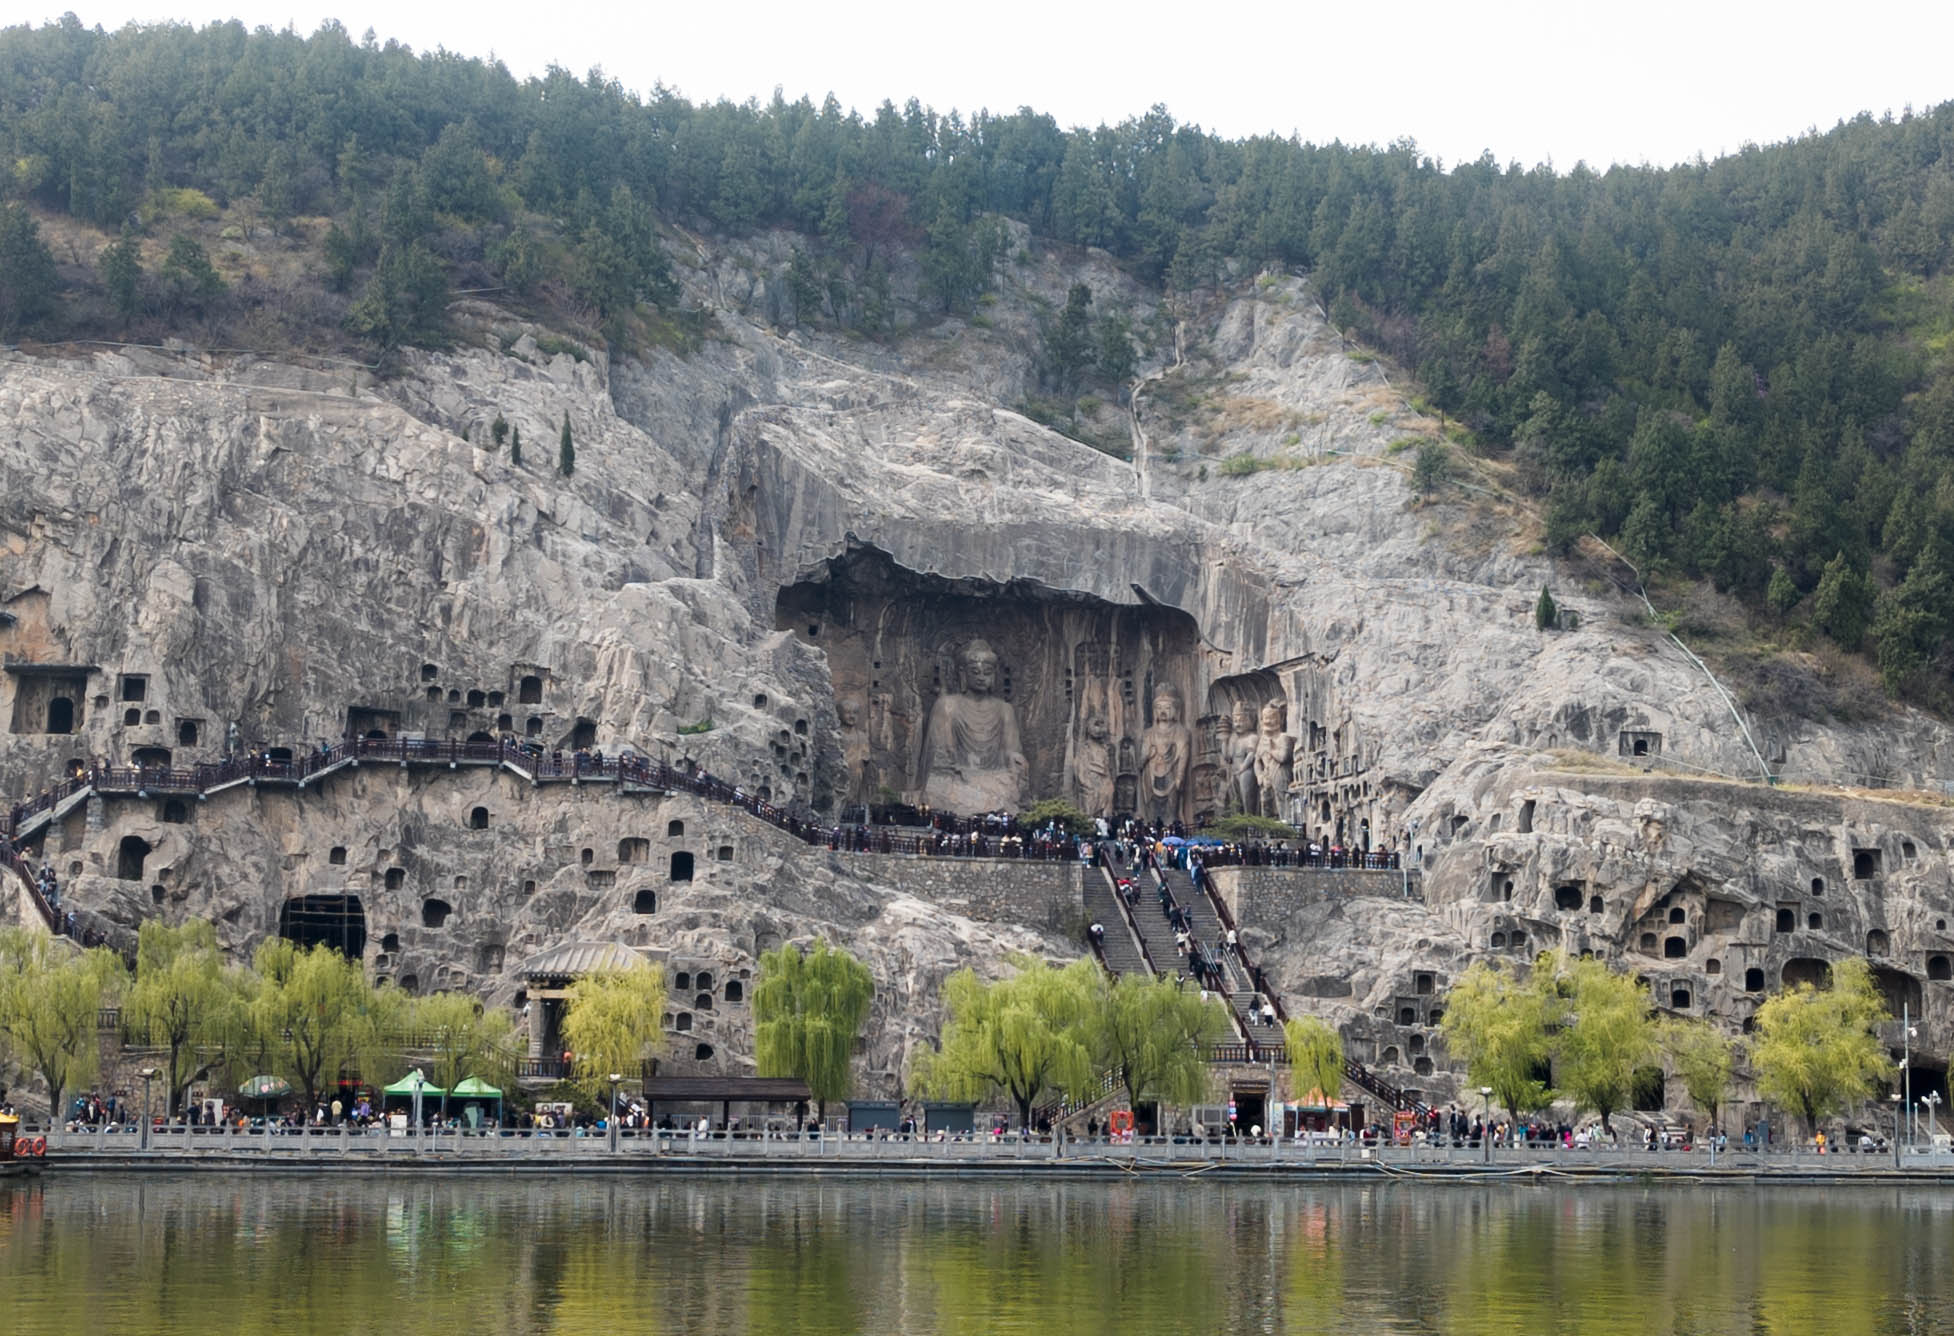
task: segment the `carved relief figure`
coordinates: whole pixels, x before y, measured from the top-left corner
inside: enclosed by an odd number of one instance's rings
[[[1280,806],[1291,782],[1295,739],[1284,732],[1286,720],[1286,702],[1278,697],[1267,702],[1261,709],[1259,734],[1254,741],[1254,778],[1260,801],[1260,815],[1280,818]]]
[[[1075,753],[1074,771],[1083,810],[1092,816],[1109,815],[1113,812],[1115,755],[1105,718],[1097,712],[1088,717]]]
[[[1191,760],[1192,740],[1190,731],[1181,720],[1181,703],[1178,691],[1171,686],[1162,686],[1156,690],[1153,702],[1154,722],[1143,735],[1139,790],[1143,816],[1152,821],[1170,822],[1179,819],[1181,793],[1186,781]]]
[[[1233,707],[1231,718],[1232,738],[1227,752],[1230,776],[1230,796],[1232,806],[1237,810],[1251,814],[1258,811],[1256,769],[1257,738],[1255,730],[1255,719],[1247,701],[1238,700]]]
[[[844,768],[848,778],[843,795],[843,802],[850,807],[871,801],[872,786],[869,774],[871,749],[869,736],[865,724],[865,708],[861,697],[845,695],[836,700]]]
[[[998,678],[998,656],[983,639],[970,641],[961,654],[963,691],[940,694],[931,709],[920,744],[915,772],[922,801],[931,807],[961,815],[976,815],[994,811],[1015,811],[1021,802],[1028,765],[1023,749],[1018,718],[1013,705],[993,695]]]

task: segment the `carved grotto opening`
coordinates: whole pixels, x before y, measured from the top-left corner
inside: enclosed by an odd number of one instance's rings
[[[353,959],[360,959],[368,939],[363,906],[358,895],[337,895],[307,895],[289,898],[281,905],[278,936],[303,948],[325,945]],[[396,943],[388,950],[397,949],[397,940],[389,936],[388,941]]]
[[[1128,606],[1026,580],[957,579],[907,570],[874,548],[854,547],[777,595],[775,625],[828,656],[841,754],[818,757],[810,798],[816,807],[901,803],[964,814],[1017,809],[1040,798],[1063,797],[1096,814],[1123,812],[1184,822],[1227,809],[1227,763],[1219,721],[1205,712],[1197,626],[1185,612],[1147,602]]]

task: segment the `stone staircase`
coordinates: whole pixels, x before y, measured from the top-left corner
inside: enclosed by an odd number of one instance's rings
[[[1163,872],[1177,902],[1189,910],[1194,924],[1194,940],[1221,957],[1229,983],[1227,997],[1238,1029],[1248,1042],[1259,1047],[1281,1048],[1285,1041],[1280,1023],[1273,1025],[1262,1023],[1257,1005],[1261,997],[1254,989],[1254,976],[1246,966],[1240,952],[1217,947],[1225,938],[1227,928],[1213,899],[1204,889],[1196,887],[1188,873],[1169,866]]]
[[[1150,959],[1134,929],[1131,918],[1120,900],[1110,873],[1102,867],[1095,876],[1090,870],[1084,879],[1084,900],[1089,922],[1096,921],[1104,927],[1105,934],[1100,953],[1103,964],[1115,977],[1131,973],[1150,975],[1154,973]]]

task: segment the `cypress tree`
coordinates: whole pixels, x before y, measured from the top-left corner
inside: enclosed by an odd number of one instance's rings
[[[517,425],[512,428],[511,445],[511,463],[519,468],[522,464],[522,457],[520,427]]]
[[[1536,627],[1541,630],[1553,630],[1557,623],[1557,607],[1547,587],[1543,586],[1535,610]]]
[[[563,420],[560,436],[559,465],[560,473],[567,477],[573,475],[575,468],[575,451],[570,423],[566,414]]]

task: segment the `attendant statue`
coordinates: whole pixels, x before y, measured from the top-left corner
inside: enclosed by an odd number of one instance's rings
[[[1260,731],[1255,739],[1254,778],[1260,801],[1260,815],[1280,818],[1280,805],[1291,783],[1296,740],[1285,732],[1287,703],[1280,697],[1267,702],[1260,712]]]
[[[1074,777],[1079,789],[1081,805],[1089,816],[1109,816],[1114,813],[1115,753],[1105,718],[1095,712],[1087,718],[1081,738],[1075,748]]]
[[[1252,814],[1258,811],[1255,765],[1257,747],[1256,724],[1251,708],[1246,701],[1236,701],[1231,716],[1232,737],[1226,754],[1229,772],[1231,805],[1237,810]]]
[[[923,804],[937,811],[972,816],[994,811],[1015,812],[1020,806],[1029,766],[1023,750],[1018,718],[1012,704],[993,695],[998,677],[998,657],[984,639],[970,641],[961,654],[962,691],[940,694],[930,710],[919,748],[915,773]]]
[[[1164,685],[1156,690],[1153,702],[1154,722],[1143,735],[1139,784],[1142,813],[1147,820],[1166,823],[1180,819],[1181,796],[1192,760],[1192,735],[1181,719],[1181,700],[1176,688]]]

